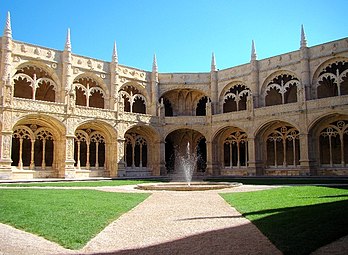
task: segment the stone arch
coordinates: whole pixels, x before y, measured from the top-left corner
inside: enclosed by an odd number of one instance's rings
[[[220,108],[222,113],[237,111],[242,110],[246,110],[247,108],[247,104],[248,96],[251,96],[251,91],[245,83],[240,81],[234,81],[225,86],[220,95]]]
[[[170,174],[173,175],[173,178],[181,179],[184,177],[182,171],[181,161],[178,159],[185,158],[189,154],[193,156],[192,164],[194,164],[194,175],[199,175],[205,172],[206,168],[207,158],[206,137],[202,133],[198,131],[193,129],[183,128],[176,128],[170,132],[169,131],[165,137],[165,154],[166,174]]]
[[[281,104],[293,103],[298,101],[298,91],[301,86],[300,80],[295,73],[285,70],[281,70],[283,71],[278,71],[268,76],[263,84],[261,88],[261,101],[264,106],[278,105]]]
[[[256,160],[263,162],[264,170],[265,170],[264,174],[269,175],[298,175],[299,173],[298,166],[299,168],[300,152],[300,133],[297,127],[285,121],[271,121],[262,125],[258,130],[256,136]]]
[[[224,126],[215,132],[212,147],[215,154],[213,157],[215,160],[214,164],[218,166],[221,175],[247,175],[248,159],[248,135],[246,131],[238,127],[234,126]]]
[[[112,126],[105,122],[101,121],[85,121],[77,126],[74,133],[75,134],[74,145],[74,155],[76,171],[83,173],[87,173],[89,177],[109,177],[113,174],[115,151],[115,143],[117,135]]]
[[[348,94],[348,58],[339,57],[337,58],[333,58],[326,61],[319,66],[314,73],[313,78],[312,89],[311,94],[314,99],[320,98],[331,97],[335,96],[346,95]]]
[[[63,176],[64,163],[64,153],[60,153],[65,149],[65,126],[53,117],[40,115],[29,115],[22,118],[13,126],[12,151],[11,155],[12,161],[12,166],[17,167],[18,170],[28,169],[33,171],[33,176],[41,178],[48,177],[59,177]]]
[[[73,82],[75,94],[76,105],[99,108],[104,108],[108,105],[110,94],[109,96],[109,91],[103,80],[99,77],[93,73],[87,72],[76,76]]]
[[[344,175],[348,174],[348,114],[340,114],[330,114],[319,118],[310,125],[309,134],[311,138],[310,148],[312,152],[311,158],[317,163],[317,174],[320,175],[328,174],[335,175]]]
[[[60,83],[58,78],[54,71],[53,71],[45,65],[35,62],[27,62],[22,64],[17,67],[15,73],[12,78],[14,86],[14,97],[24,98],[36,100],[47,101],[53,102],[60,101],[59,97],[59,93],[61,89]]]
[[[124,111],[129,112],[139,113],[146,114],[147,112],[147,105],[149,101],[146,90],[139,84],[134,82],[124,84],[120,89],[119,92],[120,101],[123,102]]]
[[[145,176],[156,175],[156,172],[160,169],[156,169],[159,164],[159,155],[160,151],[159,144],[159,134],[153,127],[149,126],[137,125],[128,128],[124,135],[125,142],[124,147],[125,175],[129,177],[141,177]]]
[[[199,115],[203,115],[205,106],[203,104],[199,104],[199,102],[202,98],[206,98],[206,102],[210,102],[210,97],[200,90],[194,89],[184,88],[186,89],[176,89],[170,90],[162,94],[159,99],[161,101],[163,98],[164,102],[170,102],[171,109],[166,111],[171,111],[173,116],[194,116]]]

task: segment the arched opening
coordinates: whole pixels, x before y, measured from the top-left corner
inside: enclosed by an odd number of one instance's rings
[[[241,84],[237,84],[239,85],[235,85],[226,91],[223,97],[223,113],[238,111],[245,110],[247,109],[247,98],[250,94],[250,91],[245,85]]]
[[[206,140],[204,136],[199,132],[194,130],[188,129],[180,129],[174,131],[167,135],[165,142],[166,143],[165,150],[166,169],[168,174],[172,175],[174,179],[184,179],[183,167],[180,158],[184,158],[190,155],[190,158],[193,159],[192,163],[194,168],[193,176],[202,175],[206,170],[207,155],[206,144]]]
[[[76,96],[76,105],[91,107],[100,108],[104,108],[105,106],[104,97],[105,99],[105,92],[95,80],[89,77],[80,77],[74,81],[75,92]]]
[[[27,65],[17,71],[14,77],[14,97],[24,98],[36,100],[55,102],[55,93],[57,86],[55,82],[51,78],[45,70],[35,66],[31,66]]]
[[[110,152],[112,151],[111,146],[109,140],[109,133],[107,132],[108,128],[102,124],[95,122],[86,123],[78,127],[75,132],[74,147],[74,155],[75,165],[78,174],[83,173],[87,173],[91,177],[104,177],[112,175],[111,171],[112,167],[110,164]]]
[[[197,90],[189,89],[176,89],[167,92],[164,94],[162,96],[165,108],[166,116],[206,116],[206,104],[210,99],[206,95],[201,92]]]
[[[292,103],[297,102],[297,89],[299,85],[300,87],[299,79],[296,77],[292,75],[288,74],[282,74],[278,75],[269,82],[265,88],[265,105],[267,106],[283,104]]]
[[[92,91],[89,98],[89,106],[91,107],[100,108],[104,108],[104,102],[103,93],[100,91],[95,90],[97,91]]]
[[[317,89],[317,98],[323,98],[344,95],[348,95],[348,63],[344,61],[338,61],[325,67],[319,74],[316,85]]]
[[[320,163],[320,167],[345,167],[348,162],[348,120],[339,120],[337,121],[333,121],[325,125],[321,130],[319,134],[319,141]]]
[[[124,151],[125,165],[126,176],[131,177],[136,177],[151,176],[155,162],[154,161],[157,157],[153,155],[157,152],[155,145],[155,134],[149,128],[145,127],[141,127],[137,126],[132,128],[126,132],[125,137]]]
[[[142,95],[138,89],[130,85],[126,85],[128,86],[123,87],[119,92],[121,96],[123,104],[124,110],[126,112],[130,112],[137,113],[146,114],[146,100],[145,96]]]
[[[212,163],[218,167],[218,169],[221,175],[247,175],[248,159],[249,158],[248,151],[248,137],[246,132],[238,127],[229,126],[220,130],[217,133],[213,141],[213,160],[216,161]]]
[[[164,109],[165,111],[165,116],[173,116],[173,110],[170,100],[165,97],[161,97],[159,101],[160,103],[163,98]]]
[[[57,149],[60,143],[59,138],[53,129],[46,123],[42,121],[36,121],[37,124],[34,124],[35,120],[28,119],[20,121],[13,129],[12,140],[11,157],[13,166],[20,170],[33,170],[33,178],[40,177],[38,178],[53,177],[58,177],[59,173],[58,174],[61,157]]]
[[[135,99],[134,97],[133,108],[133,112],[136,113],[146,114],[146,110],[145,101],[143,97],[136,97]]]
[[[224,143],[224,167],[232,168],[237,167],[235,168],[246,167],[247,165],[247,157],[248,153],[247,148],[247,136],[245,132],[241,131],[233,131],[225,138]]]
[[[297,129],[289,125],[284,124],[283,126],[270,128],[267,133],[267,137],[264,138],[267,139],[266,145],[267,157],[266,163],[267,167],[284,168],[291,167],[295,167],[299,166],[300,152],[299,137],[299,133]]]
[[[196,116],[206,116],[206,105],[208,101],[208,97],[205,96],[201,98],[198,102],[196,109]]]

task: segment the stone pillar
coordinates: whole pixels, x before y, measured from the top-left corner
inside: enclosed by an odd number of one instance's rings
[[[1,64],[0,73],[0,86],[1,94],[2,98],[1,103],[3,106],[3,110],[1,122],[2,124],[0,138],[0,179],[8,179],[12,178],[12,174],[11,165],[12,161],[11,157],[12,135],[12,111],[5,108],[11,108],[12,104],[13,93],[13,89],[11,85],[12,59],[12,34],[10,18],[10,14],[8,11],[6,23],[2,40]]]
[[[0,169],[0,179],[11,179],[12,175],[11,166],[12,161],[11,156],[12,134],[12,131],[7,131],[3,130],[1,133],[0,142]]]
[[[309,134],[305,133],[302,133],[298,136],[300,136],[299,140],[300,144],[300,160],[299,158],[300,166],[300,175],[306,176],[315,174],[315,169],[313,160],[310,159],[311,149],[310,151],[309,140]]]
[[[153,148],[152,148],[150,153],[151,159],[152,165],[151,163],[152,169],[152,175],[155,176],[160,176],[161,174],[161,144],[163,144],[159,141],[155,141],[154,144]]]
[[[124,138],[121,138],[117,139],[117,165],[116,176],[117,176],[121,177],[126,176],[125,165],[125,140]]]
[[[76,173],[74,165],[75,164],[74,155],[74,140],[75,136],[71,134],[67,134],[66,136],[65,151],[66,149],[65,164],[65,172],[64,174],[65,178],[75,178]]]
[[[167,175],[167,170],[165,164],[166,163],[165,160],[165,141],[163,140],[161,140],[159,145],[160,147],[160,175]]]
[[[207,140],[206,139],[206,143],[207,159],[207,164],[206,175],[210,176],[213,175],[213,155],[212,142]]]
[[[247,171],[249,176],[261,175],[263,171],[262,165],[260,161],[257,160],[256,147],[255,137],[248,137],[248,167]]]

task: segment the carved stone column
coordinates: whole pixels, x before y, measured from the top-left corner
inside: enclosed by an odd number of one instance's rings
[[[2,129],[0,139],[0,179],[7,179],[11,178],[12,174],[11,165],[12,161],[11,157],[12,139],[12,112],[10,111],[4,110],[2,114]]]
[[[75,165],[74,154],[74,140],[75,136],[71,134],[67,134],[69,135],[66,135],[66,148],[65,169],[65,177],[68,178],[75,178],[75,170],[74,163]]]
[[[159,164],[161,165],[159,165],[160,171],[160,175],[165,175],[167,174],[167,170],[165,164],[166,163],[165,160],[165,141],[163,140],[161,140],[159,144],[159,150],[160,160]]]
[[[303,133],[302,133],[298,136],[300,136],[300,161],[299,159],[300,165],[300,175],[311,175],[315,174],[315,169],[313,160],[310,159],[311,150],[309,144],[309,134]]]
[[[125,166],[125,140],[124,138],[121,138],[117,139],[117,168],[116,172],[117,176],[121,177],[126,175]]]
[[[262,174],[263,171],[261,162],[257,160],[255,140],[255,137],[248,137],[248,167],[247,171],[249,176],[253,176]]]
[[[0,179],[10,179],[12,175],[11,166],[12,161],[11,156],[12,135],[12,131],[3,131],[1,132],[0,143],[1,141],[0,148],[0,154],[1,152],[0,161]]]
[[[207,162],[206,175],[210,176],[213,175],[213,157],[212,142],[210,140],[206,140],[206,146],[207,158]]]

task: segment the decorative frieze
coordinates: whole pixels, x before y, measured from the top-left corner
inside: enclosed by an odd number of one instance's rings
[[[35,101],[30,99],[14,98],[13,101],[13,108],[19,110],[25,110],[31,112],[40,112],[47,113],[64,114],[65,112],[65,106],[66,105],[54,102]]]

